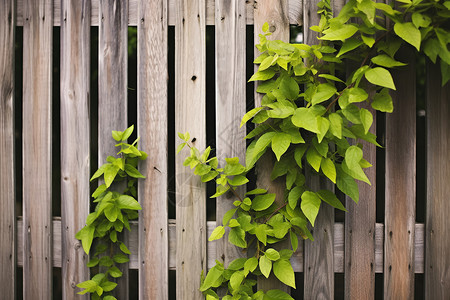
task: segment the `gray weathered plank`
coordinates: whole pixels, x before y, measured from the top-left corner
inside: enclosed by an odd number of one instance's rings
[[[439,67],[430,63],[427,69],[427,171],[427,188],[426,239],[425,292],[426,299],[446,299],[450,298],[450,209],[449,197],[450,195],[450,161],[448,157],[450,146],[450,85],[448,82],[445,87],[441,87],[441,80]]]
[[[370,186],[365,183],[358,181],[359,195],[360,203],[356,203],[351,199],[346,196],[346,207],[348,211],[345,216],[345,291],[346,299],[373,299],[375,291],[375,234],[376,212],[376,146],[365,141],[361,140],[357,142],[363,144],[364,158],[374,166],[364,171],[372,185]],[[370,111],[375,117],[375,111],[365,102],[362,106]],[[374,118],[374,122],[370,130],[371,133],[376,134],[376,118]]]
[[[52,132],[51,111],[52,97],[51,93],[52,81],[52,34],[53,30],[52,3],[48,0],[39,0],[35,1],[27,0],[24,4],[23,55],[23,82],[23,214],[24,228],[23,252],[24,258],[23,277],[24,299],[51,299],[52,289],[52,211],[51,198],[52,151],[51,140]]]
[[[98,162],[99,166],[105,164],[107,156],[114,155],[118,152],[115,146],[116,142],[111,136],[112,129],[122,131],[126,129],[128,125],[127,118],[127,76],[128,58],[127,54],[128,26],[128,2],[119,0],[100,0],[99,7],[99,18],[101,15],[99,29],[99,46],[98,93],[99,97],[98,112],[98,152],[99,150]],[[128,268],[127,263],[118,265],[123,274],[117,281],[118,285],[114,292],[115,296],[119,299],[128,299],[129,282],[128,277]],[[119,238],[127,244],[127,232],[123,232]],[[115,184],[115,189],[121,190],[125,187],[125,183]]]
[[[304,299],[334,299],[334,276],[333,272],[334,262],[334,242],[333,238],[334,234],[334,209],[330,206],[322,203],[319,213],[316,219],[314,228],[312,232],[315,240],[313,242],[309,240],[305,240],[304,245]],[[317,12],[317,6],[318,0],[312,1],[304,1],[303,5],[304,29],[304,43],[310,45],[318,43],[317,34],[308,28],[319,23],[320,18]],[[312,168],[306,168],[306,185],[313,190],[326,189],[334,191],[334,186],[328,179],[320,178]]]
[[[394,113],[386,115],[386,175],[385,208],[385,237],[384,293],[385,299],[410,299],[414,297],[414,234],[416,187],[416,122],[415,89],[410,87],[415,86],[415,75],[414,52],[403,49],[399,54],[409,65],[393,72],[397,90],[391,93],[394,105]]]
[[[15,14],[16,10],[15,1],[11,0],[1,0],[0,5],[2,8],[0,11],[0,154],[0,240],[5,241],[0,250],[0,287],[3,296],[7,299],[15,299],[16,252],[15,194],[15,174],[14,163],[15,159],[14,138],[14,46]]]
[[[288,0],[289,6],[289,24],[302,25],[303,13],[302,6],[303,0]],[[138,13],[138,6],[139,0],[128,0],[129,9],[128,16],[129,14],[128,23],[131,26],[137,26],[139,22]],[[206,0],[206,25],[215,25],[215,0]],[[91,5],[91,26],[99,26],[99,6],[100,0],[92,0]],[[254,19],[253,9],[256,2],[255,0],[246,0],[245,3],[246,10],[245,15],[245,22],[249,25],[253,24]],[[168,8],[168,25],[174,26],[176,22],[176,0],[169,0],[167,4]],[[53,0],[54,26],[60,26],[60,0]],[[17,26],[23,26],[23,4],[25,0],[17,0]]]
[[[75,285],[89,279],[89,272],[86,265],[88,257],[84,252],[80,242],[75,238],[75,234],[85,225],[86,218],[89,213],[90,143],[89,113],[90,73],[90,1],[62,1],[61,6],[65,18],[61,23],[61,81],[60,85],[61,117],[61,198],[62,236],[62,262],[63,299],[88,299],[88,295],[81,296],[76,293],[80,291]]]
[[[143,208],[140,213],[139,224],[139,299],[168,299],[168,219],[167,196],[167,135],[167,81],[168,77],[167,62],[167,5],[165,0],[153,1],[139,1],[139,11],[138,40],[138,131],[141,138],[140,143],[140,148],[148,153],[147,161],[140,165],[141,171],[146,178],[139,183],[139,200]]]
[[[344,273],[344,251],[345,235],[343,223],[334,223],[334,273]],[[424,273],[424,224],[418,223],[415,226],[415,242],[414,246],[415,252],[415,273]],[[374,269],[376,273],[383,273],[384,224],[378,222],[375,227],[375,254]],[[138,250],[139,246],[138,237],[138,225],[136,221],[130,221],[131,231],[129,241],[129,250],[131,251],[129,269],[138,269],[139,265]],[[169,219],[168,233],[169,255],[169,261],[168,266],[169,270],[176,270],[176,255],[177,251],[176,228],[176,220]],[[53,221],[54,234],[53,237],[53,267],[61,267],[61,218],[55,217]],[[17,240],[18,244],[17,251],[17,266],[23,266],[23,250],[22,245],[23,237],[22,233],[23,225],[23,221],[19,218],[17,225]],[[303,272],[303,247],[300,242],[299,249],[290,257],[294,272]],[[210,269],[215,265],[216,253],[216,241],[207,242],[207,268]],[[216,221],[207,221],[207,236],[210,235],[216,226]]]
[[[216,72],[216,123],[216,153],[222,165],[224,157],[239,157],[240,162],[244,165],[246,144],[244,139],[246,134],[245,127],[239,128],[241,117],[246,113],[246,43],[245,2],[240,0],[216,0],[215,42]],[[228,243],[228,229],[226,235],[216,242],[217,248],[216,259],[223,261],[226,267],[234,259],[245,256],[241,249]],[[217,198],[216,215],[217,223],[221,224],[223,216],[228,210],[235,208],[232,202],[238,199],[230,193]],[[243,198],[246,189],[241,187],[235,191]]]
[[[268,22],[270,30],[272,34],[269,38],[272,40],[281,40],[288,42],[289,36],[288,4],[286,0],[280,0],[274,1],[264,0],[255,2],[254,7],[254,38],[255,44],[259,42],[259,35],[262,31],[261,30],[264,23]],[[284,204],[284,198],[285,184],[280,178],[272,182],[270,177],[273,167],[273,154],[268,152],[261,157],[257,164],[255,170],[257,178],[257,187],[266,189],[271,193],[275,193],[277,196],[275,202],[280,206]],[[266,291],[272,289],[279,289],[289,293],[290,288],[278,280],[272,272],[268,279],[262,277],[258,277],[258,289],[262,289]],[[261,94],[255,93],[255,107],[261,106]],[[284,241],[274,248],[280,249],[289,247],[289,241]],[[255,47],[255,58],[260,54]]]
[[[205,10],[206,5],[205,0],[182,0],[177,2],[176,9],[175,42],[177,46],[175,50],[175,126],[176,132],[184,132],[189,131],[192,139],[192,144],[201,151],[205,148],[206,140],[206,122],[205,87],[206,71]],[[206,196],[205,185],[198,176],[193,175],[192,171],[183,165],[185,151],[176,156],[176,206],[177,228],[177,246],[176,265],[177,299],[204,299],[199,289],[200,283],[199,273],[206,272]],[[176,144],[180,144],[180,139],[176,137]]]

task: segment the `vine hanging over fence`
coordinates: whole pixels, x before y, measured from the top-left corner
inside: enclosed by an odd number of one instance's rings
[[[365,160],[362,145],[356,142],[360,139],[378,146],[375,135],[369,132],[374,118],[372,112],[358,104],[365,101],[374,110],[391,113],[395,107],[388,90],[396,90],[390,70],[407,64],[396,60],[395,55],[401,47],[409,45],[427,56],[434,63],[440,62],[443,86],[450,78],[450,61],[448,20],[450,16],[450,1],[414,0],[397,0],[394,6],[369,0],[350,0],[333,19],[329,0],[319,2],[320,23],[310,29],[319,33],[319,45],[293,44],[269,40],[269,24],[264,24],[257,49],[262,53],[254,62],[259,68],[249,81],[261,81],[256,90],[263,95],[261,104],[244,115],[241,126],[251,120],[257,126],[245,137],[252,140],[246,151],[245,164],[237,158],[225,158],[225,165],[220,167],[216,157],[209,158],[211,147],[201,153],[190,142],[189,133],[178,135],[184,142],[178,146],[178,152],[188,145],[191,154],[184,161],[203,182],[215,180],[217,188],[214,198],[229,192],[235,195],[235,207],[224,215],[221,226],[217,226],[210,237],[210,241],[222,238],[226,227],[230,228],[228,239],[233,245],[247,250],[252,247],[253,257],[233,260],[226,268],[219,260],[203,278],[200,290],[210,299],[293,299],[281,290],[253,291],[257,276],[269,277],[272,272],[283,284],[295,288],[294,272],[289,259],[298,246],[298,237],[314,240],[308,226],[313,226],[321,205],[329,205],[341,210],[346,210],[333,191],[325,189],[315,190],[306,185],[304,170],[308,168],[335,184],[339,190],[355,201],[360,201],[357,180],[370,184],[363,170],[372,166]],[[267,151],[275,156],[271,179],[283,178],[286,187],[284,195],[268,193],[266,187],[258,187],[241,197],[235,191],[236,187],[244,185],[249,181],[246,176]],[[283,240],[290,240],[291,248],[278,251],[272,246]],[[358,67],[346,77],[344,67],[350,62]],[[281,206],[275,203],[276,196],[285,200]]]
[[[104,183],[99,186],[92,195],[96,204],[94,212],[89,214],[86,221],[86,226],[76,234],[76,238],[81,240],[84,251],[92,256],[86,266],[93,268],[95,275],[89,280],[80,283],[76,286],[84,289],[79,294],[91,293],[92,299],[112,300],[116,299],[111,293],[118,284],[109,279],[121,277],[122,273],[116,265],[128,262],[130,252],[125,244],[119,238],[124,228],[131,230],[129,220],[137,219],[141,207],[136,199],[137,195],[136,187],[137,179],[145,177],[137,169],[139,160],[145,160],[148,154],[137,149],[138,138],[131,144],[125,143],[133,131],[134,125],[123,131],[112,131],[112,137],[119,143],[115,145],[120,148],[119,157],[107,156],[107,162],[96,171],[90,180],[98,179],[103,175]],[[117,187],[113,184],[118,182],[125,182],[123,191],[119,192]],[[91,247],[94,243],[95,251],[90,253]]]

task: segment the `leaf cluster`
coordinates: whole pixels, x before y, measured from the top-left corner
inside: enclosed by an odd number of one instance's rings
[[[137,218],[141,206],[136,199],[137,195],[136,189],[137,179],[145,177],[137,169],[139,160],[145,160],[147,156],[145,152],[138,150],[137,145],[138,139],[131,144],[125,143],[134,130],[133,125],[123,132],[119,131],[112,131],[112,137],[118,142],[117,146],[121,150],[117,153],[118,157],[108,156],[107,161],[95,172],[90,181],[98,180],[103,177],[103,183],[99,185],[92,195],[95,205],[94,211],[88,215],[85,226],[76,234],[76,238],[81,240],[83,248],[86,254],[91,254],[87,266],[91,268],[103,268],[104,272],[97,273],[89,280],[80,283],[76,286],[83,289],[79,294],[92,293],[92,299],[112,300],[116,298],[109,293],[118,285],[108,280],[110,277],[115,278],[121,277],[122,273],[116,265],[128,262],[130,252],[127,247],[120,239],[120,234],[124,228],[131,230],[129,221]],[[123,182],[125,187],[122,192],[118,192],[117,182]],[[91,251],[93,243],[96,250]]]
[[[299,238],[314,240],[309,228],[313,227],[321,206],[328,205],[346,211],[345,207],[332,190],[311,188],[305,181],[305,168],[324,178],[355,202],[359,201],[358,181],[371,185],[364,169],[372,166],[364,157],[362,140],[380,147],[371,129],[375,111],[391,113],[394,107],[390,91],[396,89],[391,70],[407,65],[395,58],[401,46],[410,46],[428,56],[433,63],[440,61],[444,85],[450,77],[448,44],[450,40],[448,24],[450,1],[418,0],[398,0],[392,5],[366,0],[349,0],[337,17],[333,17],[329,0],[322,0],[319,4],[320,23],[310,28],[319,34],[317,45],[293,44],[267,38],[271,35],[267,22],[263,27],[260,42],[256,47],[261,53],[253,62],[259,66],[249,81],[258,81],[257,92],[262,94],[261,106],[253,108],[243,116],[241,126],[252,121],[256,126],[246,137],[249,141],[244,164],[237,158],[225,158],[224,166],[220,166],[217,157],[209,158],[211,147],[201,152],[190,144],[189,133],[178,135],[184,142],[178,147],[178,153],[187,145],[191,153],[184,161],[203,182],[216,181],[216,197],[229,193],[235,198],[234,208],[225,213],[221,225],[217,226],[210,237],[210,241],[222,238],[228,228],[228,242],[255,255],[233,261],[226,269],[219,260],[202,280],[201,290],[208,299],[219,299],[218,290],[227,290],[222,299],[291,299],[288,294],[268,295],[280,291],[254,292],[255,276],[269,276],[272,272],[282,283],[295,288],[294,274],[289,258],[298,248]],[[235,188],[248,183],[247,174],[265,154],[275,160],[270,179],[284,182],[285,194],[277,195],[267,192],[267,187],[259,186],[240,197]],[[290,240],[290,249],[275,250],[274,245],[283,240]],[[338,71],[348,64],[356,66],[348,76]]]

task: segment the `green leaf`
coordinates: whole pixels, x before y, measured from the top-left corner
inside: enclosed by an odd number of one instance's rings
[[[259,260],[259,266],[262,274],[267,278],[269,277],[272,267],[272,261],[268,259],[265,255],[262,255]]]
[[[124,131],[121,138],[121,141],[126,141],[131,135],[134,129],[134,125],[132,125]]]
[[[119,131],[112,131],[112,135],[113,139],[117,141],[118,142],[120,142],[122,139],[123,132]]]
[[[75,237],[79,240],[81,240],[83,248],[86,254],[89,254],[90,249],[93,241],[95,229],[95,225],[89,225],[84,227],[79,231],[77,232]]]
[[[244,265],[244,274],[247,276],[248,273],[254,271],[258,265],[258,259],[256,257],[252,257],[248,259],[247,259]]]
[[[213,241],[222,238],[225,233],[225,228],[222,226],[217,226],[213,231],[208,240],[209,241]]]
[[[134,178],[145,178],[145,176],[140,173],[136,168],[129,164],[125,164],[125,172],[130,176]]]
[[[129,262],[129,258],[126,255],[119,253],[113,256],[113,258],[114,262],[119,263],[124,263]]]
[[[292,100],[296,100],[299,93],[299,86],[295,80],[291,77],[283,77],[283,78],[280,83],[279,89],[286,98]]]
[[[264,244],[265,246],[267,242],[267,235],[266,231],[268,227],[266,224],[259,224],[255,229],[255,234],[258,240]]]
[[[224,214],[223,219],[222,221],[224,226],[226,226],[227,225],[229,221],[235,213],[237,210],[237,208],[233,209],[232,209],[228,211]]]
[[[335,94],[337,90],[336,89],[333,85],[326,83],[324,84],[319,84],[315,93],[313,94],[311,102],[312,105],[315,105],[325,101],[329,99]]]
[[[395,90],[396,90],[392,77],[389,71],[381,67],[375,67],[377,68],[370,69],[365,73],[365,77],[370,83]]]
[[[245,184],[250,181],[243,175],[237,175],[232,178],[233,179],[228,179],[228,182],[233,186],[239,186]]]
[[[261,63],[258,69],[260,71],[266,70],[266,69],[270,67],[274,61],[274,57],[269,55],[269,56],[264,59]]]
[[[321,201],[319,197],[314,192],[306,191],[302,194],[301,199],[302,199],[301,206],[302,211],[310,222],[313,227],[314,223],[320,208]]]
[[[242,119],[240,126],[241,127],[246,123],[258,113],[263,109],[265,108],[263,107],[256,107],[245,114]]]
[[[108,271],[109,273],[112,277],[117,278],[122,276],[122,272],[116,267],[114,266],[110,268],[109,269]]]
[[[313,113],[311,109],[303,107],[301,107],[297,109],[292,117],[292,123],[296,126],[300,128],[303,128],[310,131],[315,133],[319,133],[320,131],[319,130],[317,118],[315,114]]]
[[[269,31],[269,26],[268,22],[265,22],[262,27],[262,31],[265,33]]]
[[[332,113],[327,117],[329,117],[330,125],[330,131],[333,135],[339,139],[343,138],[342,137],[342,131],[343,121],[341,116],[336,113]]]
[[[304,191],[304,188],[300,186],[296,186],[289,192],[288,199],[289,206],[294,210],[297,205],[298,201]]]
[[[230,270],[239,270],[243,268],[246,261],[246,258],[236,258],[238,259],[234,259],[228,266],[227,269]]]
[[[415,27],[419,28],[422,27],[428,27],[431,23],[432,22],[431,18],[426,15],[424,15],[419,12],[414,12],[412,15],[412,21]]]
[[[373,100],[371,104],[372,108],[379,111],[384,112],[392,113],[393,111],[393,102],[388,89],[385,88],[375,95]]]
[[[108,188],[111,185],[119,170],[119,167],[116,166],[112,164],[107,164],[107,166],[104,173],[105,184]]]
[[[369,36],[361,35],[361,37],[364,43],[370,48],[374,45],[375,41],[375,39],[373,37]]]
[[[292,230],[290,230],[290,238],[291,244],[293,251],[297,251],[298,245],[298,238],[294,231]]]
[[[390,68],[400,66],[404,66],[407,64],[397,61],[389,56],[385,54],[381,54],[381,55],[376,56],[371,59],[372,62],[377,65]]]
[[[361,45],[363,44],[363,42],[355,38],[352,38],[345,40],[339,52],[336,56],[337,57],[339,57],[344,54],[357,48]]]
[[[336,183],[336,170],[335,166],[333,162],[330,158],[323,158],[321,162],[321,168],[325,176],[326,176],[334,183]]]
[[[275,71],[271,69],[267,69],[262,71],[258,71],[255,73],[253,75],[249,80],[249,82],[254,81],[262,81],[270,79],[275,75]]]
[[[108,281],[101,283],[101,288],[102,288],[104,292],[108,292],[113,290],[117,285],[117,283],[112,282]],[[107,298],[102,298],[105,299]]]
[[[366,14],[368,21],[372,24],[374,24],[375,14],[375,9],[374,2],[371,0],[359,0],[357,4],[357,8],[365,14]]]
[[[235,227],[230,230],[228,237],[230,243],[241,248],[245,248],[247,247],[247,243],[245,239],[245,232],[242,228],[238,227]]]
[[[264,300],[294,300],[290,295],[285,292],[282,291],[277,289],[268,290],[264,298]]]
[[[334,193],[329,190],[319,190],[317,193],[317,194],[320,198],[320,199],[324,201],[333,207],[344,211],[347,211],[343,205],[339,200]]]
[[[87,267],[91,268],[96,266],[97,264],[98,266],[99,260],[97,257],[92,257],[87,264]]]
[[[252,202],[252,209],[256,211],[260,211],[264,210],[268,208],[272,205],[275,200],[276,196],[276,194],[265,194],[263,195],[259,195],[254,198]]]
[[[122,195],[116,200],[117,206],[120,210],[121,209],[141,210],[142,208],[138,201],[133,198],[133,197],[126,195]]]
[[[352,88],[348,90],[348,102],[351,103],[356,103],[361,102],[367,99],[368,97],[368,95],[366,91],[360,88]]]
[[[122,252],[126,254],[131,254],[131,253],[128,249],[126,245],[122,242],[121,242],[119,247]]]
[[[224,271],[224,268],[222,263],[216,261],[216,265],[210,269],[206,276],[204,281],[203,282],[200,287],[200,291],[204,292],[205,291],[213,286],[213,285],[222,275]]]
[[[359,167],[359,163],[363,157],[363,153],[362,149],[357,146],[353,145],[348,148],[345,153],[345,157],[344,160],[348,167],[352,169],[352,168]]]
[[[278,261],[276,260],[280,259],[280,255],[279,252],[272,248],[270,248],[265,251],[265,256],[272,261]]]
[[[105,164],[101,166],[93,175],[90,179],[90,181],[92,181],[97,178],[101,176],[103,173],[104,175],[104,173],[107,168],[109,164]]]
[[[302,158],[305,152],[306,152],[307,146],[305,145],[300,145],[296,147],[294,151],[294,158],[297,164],[301,169],[302,167]]]
[[[420,51],[421,35],[420,31],[414,24],[410,22],[405,22],[407,23],[395,23],[394,28],[394,32],[401,38],[405,41],[413,46],[418,50],[416,51]]]
[[[337,40],[345,40],[353,36],[358,30],[359,29],[355,26],[353,25],[349,25],[345,24],[347,25],[342,25],[336,28],[330,28],[324,31],[324,36],[323,36],[318,39],[327,40],[332,40],[330,41]]]
[[[277,158],[278,162],[279,161],[282,155],[286,152],[290,145],[291,141],[291,136],[287,134],[283,133],[277,133],[273,136],[272,141],[272,149]]]
[[[274,262],[273,267],[273,271],[275,275],[279,280],[285,284],[294,288],[296,288],[295,283],[295,275],[291,264],[289,260],[285,260],[284,259]]]
[[[105,300],[116,300],[118,299],[113,296],[109,295],[106,296],[102,299]]]
[[[344,81],[343,81],[337,77],[329,74],[319,74],[318,77],[323,78],[329,79],[330,80],[339,82],[344,83]]]
[[[245,278],[244,271],[238,271],[234,272],[230,279],[230,285],[233,290],[237,290],[241,284],[244,278]]]
[[[366,134],[367,134],[373,122],[373,116],[371,112],[366,109],[362,108],[361,108],[360,112],[360,116],[362,124],[364,128]]]
[[[306,157],[306,158],[308,162],[313,168],[316,172],[319,172],[320,166],[322,161],[322,157],[317,151],[315,148],[311,147],[308,151]]]

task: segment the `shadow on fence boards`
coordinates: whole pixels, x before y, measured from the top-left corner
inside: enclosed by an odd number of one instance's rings
[[[174,152],[176,132],[190,132],[198,149],[214,140],[217,156],[244,157],[246,128],[239,129],[241,116],[260,99],[246,83],[252,71],[253,45],[264,22],[269,22],[274,38],[289,41],[292,25],[304,27],[303,40],[311,45],[317,41],[306,28],[318,23],[316,0],[131,0],[127,1],[111,0],[0,0],[0,242],[0,299],[86,299],[74,285],[89,278],[85,255],[75,233],[83,227],[90,208],[90,175],[114,150],[111,130],[121,130],[136,121],[141,148],[150,155],[140,171],[147,177],[139,184],[138,197],[143,208],[128,237],[132,254],[125,268],[117,299],[203,299],[199,291],[201,271],[213,266],[217,257],[227,263],[244,254],[221,240],[207,243],[207,238],[223,215],[232,205],[233,199],[207,200],[207,186],[191,175]],[[330,209],[322,209],[314,230],[315,242],[306,241],[292,257],[298,288],[289,292],[297,299],[450,299],[450,86],[440,87],[439,69],[431,64],[415,65],[415,57],[404,52],[403,60],[410,64],[395,74],[397,90],[393,95],[395,110],[393,114],[377,116],[377,124],[371,129],[380,136],[381,150],[364,143],[366,157],[374,166],[367,174],[373,186],[360,184],[360,204],[342,198],[349,212],[342,216]],[[137,64],[129,67],[129,26],[137,27]],[[257,285],[283,288],[276,282],[260,281]],[[207,206],[215,208],[215,218],[207,216]],[[338,12],[344,1],[334,0],[333,5]],[[416,79],[423,82],[423,90],[416,92]],[[136,90],[129,90],[131,80],[137,81]],[[136,99],[133,105],[127,98],[132,92]],[[95,40],[91,36],[94,26],[99,34]],[[173,191],[170,186],[174,176],[176,180]],[[259,181],[267,176],[262,169]]]

